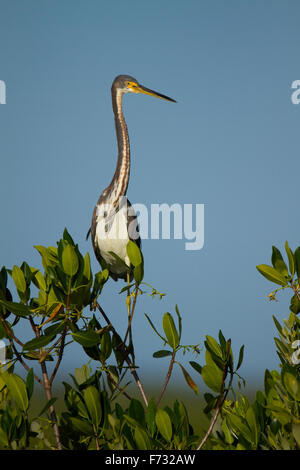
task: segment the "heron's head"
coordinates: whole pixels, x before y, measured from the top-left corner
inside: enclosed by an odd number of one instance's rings
[[[140,84],[138,82],[136,79],[128,75],[120,75],[115,78],[112,87],[112,89],[120,90],[123,93],[140,93],[145,94],[173,102],[177,102],[171,98],[167,96],[147,88]]]

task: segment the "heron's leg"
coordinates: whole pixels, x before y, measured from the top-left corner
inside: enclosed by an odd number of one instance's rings
[[[128,315],[128,319],[130,316],[131,299],[129,284],[130,286],[130,279],[129,272],[127,272],[127,288],[128,286],[127,293],[127,297],[126,302]]]
[[[127,273],[127,286],[128,288],[127,293],[127,297],[126,301],[128,314],[128,325],[129,341],[129,345],[132,345],[132,339],[131,320],[131,295],[129,286],[130,284],[130,275],[128,271]],[[124,340],[125,343],[127,338],[127,333]]]
[[[134,351],[132,335],[132,330],[131,326],[134,308],[134,306],[131,311],[131,295],[129,286],[130,284],[130,275],[128,271],[127,273],[127,287],[128,285],[126,304],[127,304],[128,318],[128,325],[124,340],[124,344],[125,344],[128,336],[129,336],[129,343],[128,347],[130,352],[132,356],[133,364],[135,360],[134,354]],[[135,306],[135,302],[134,300],[134,304]]]

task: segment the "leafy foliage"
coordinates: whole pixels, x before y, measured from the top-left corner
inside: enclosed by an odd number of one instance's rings
[[[161,349],[153,353],[154,359],[168,362],[166,376],[158,396],[148,398],[138,374],[131,326],[138,297],[144,295],[149,288],[151,297],[161,299],[164,295],[144,281],[143,257],[138,247],[132,241],[127,246],[134,282],[123,287],[119,295],[124,295],[128,318],[128,326],[125,334],[117,330],[101,307],[101,295],[109,276],[107,268],[92,275],[89,254],[82,255],[66,229],[55,247],[35,246],[41,257],[42,271],[25,263],[10,269],[2,268],[0,272],[0,338],[7,340],[6,363],[0,367],[0,449],[62,449],[79,450],[94,449],[133,450],[137,449],[166,450],[199,449],[300,449],[300,321],[297,315],[300,311],[300,247],[293,252],[286,241],[285,247],[287,262],[277,247],[272,248],[271,265],[262,264],[256,267],[264,277],[278,286],[268,297],[274,301],[279,291],[290,288],[292,293],[289,316],[282,324],[273,317],[278,334],[274,341],[280,362],[279,371],[265,371],[264,391],[258,391],[253,404],[241,393],[246,381],[239,375],[244,355],[244,346],[240,347],[238,357],[234,358],[230,339],[226,339],[220,330],[217,340],[208,334],[203,344],[189,345],[182,344],[183,319],[177,304],[173,315],[170,311],[163,314],[159,326],[146,314],[150,328],[162,343]],[[166,406],[160,405],[175,367],[179,367],[185,382],[192,392],[198,395],[201,386],[209,389],[204,393],[205,405],[204,412],[210,419],[209,428],[198,435],[193,429],[184,403],[178,400]],[[64,409],[57,415],[56,398],[52,394],[53,384],[67,348],[71,343],[85,352],[90,363],[96,364],[95,369],[85,364],[75,369],[75,375],[70,374],[71,383],[64,382]],[[39,415],[32,410],[36,385],[44,389],[45,401]],[[33,337],[25,342],[16,336],[15,326],[20,322],[29,324]],[[130,397],[128,384],[134,381],[141,398]],[[17,362],[27,370],[25,379],[16,374],[14,369]],[[189,366],[183,365],[179,355],[192,354]],[[10,276],[18,298],[14,299],[8,286]]]

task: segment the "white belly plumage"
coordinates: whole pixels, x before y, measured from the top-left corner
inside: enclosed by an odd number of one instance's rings
[[[129,268],[130,264],[130,261],[128,257],[126,247],[129,240],[127,222],[127,206],[123,205],[117,213],[115,213],[111,221],[109,221],[109,217],[105,217],[100,213],[97,218],[97,223],[95,237],[95,242],[99,249],[101,255],[114,273],[118,274],[122,274],[126,271],[122,263],[119,262],[110,252],[115,253]]]

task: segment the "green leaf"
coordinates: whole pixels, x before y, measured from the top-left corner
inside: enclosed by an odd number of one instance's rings
[[[272,246],[272,255],[271,260],[273,265],[275,269],[285,277],[289,276],[288,270],[285,262],[284,261],[280,251],[274,246]]]
[[[101,271],[95,274],[94,279],[94,283],[92,293],[94,297],[98,296],[101,292],[103,288],[104,284],[105,284],[109,277],[109,271],[106,269],[104,269],[101,273]]]
[[[226,418],[223,418],[221,425],[222,429],[223,432],[225,437],[226,443],[231,444],[234,442],[234,438],[231,433],[228,427]]]
[[[0,290],[5,291],[7,284],[7,272],[5,267],[3,266],[0,271]]]
[[[12,297],[11,293],[8,288],[4,288],[4,291],[0,290],[0,300],[2,300],[10,302],[12,301]],[[9,315],[10,315],[11,311],[0,304],[0,311],[2,311],[2,315],[5,320]]]
[[[136,399],[132,398],[129,407],[128,412],[129,416],[137,421],[140,425],[145,426],[145,414],[144,409],[140,401]]]
[[[94,425],[97,427],[99,426],[101,420],[102,414],[101,404],[100,399],[100,395],[98,391],[95,386],[89,386],[83,390],[83,394],[85,403],[87,407],[88,411]]]
[[[41,416],[52,406],[57,399],[56,397],[53,397],[49,400],[48,400],[44,407],[42,409],[38,416],[40,417]]]
[[[206,335],[206,340],[205,345],[207,349],[208,349],[218,357],[222,359],[223,354],[220,346],[214,338],[208,335]]]
[[[76,333],[72,333],[72,336],[74,340],[80,344],[85,347],[91,347],[96,345],[100,343],[100,338],[99,334],[94,331],[90,330],[91,331],[77,331]]]
[[[252,407],[250,406],[247,411],[246,413],[246,417],[247,423],[250,429],[251,429],[252,441],[255,445],[256,447],[258,443],[259,433],[259,426],[256,417],[255,413]]]
[[[46,247],[38,245],[34,246],[34,248],[38,251],[42,258],[42,263],[45,270],[46,270],[47,266],[54,266],[57,264],[51,253]]]
[[[221,351],[222,349],[222,354],[224,354],[223,357],[226,357],[227,345],[226,339],[225,338],[221,330],[219,330],[219,334],[218,335],[220,343]]]
[[[90,371],[89,367],[85,364],[80,368],[75,368],[75,376],[77,384],[80,385],[86,382],[90,377]]]
[[[63,320],[62,322],[58,322],[53,324],[45,329],[44,331],[45,335],[49,336],[50,335],[54,335],[54,336],[60,333],[62,333],[66,326],[66,325]]]
[[[197,394],[199,394],[199,390],[196,384],[192,379],[191,377],[183,366],[178,362],[177,363],[181,369],[185,379],[189,387]]]
[[[38,288],[43,290],[46,291],[47,289],[46,282],[44,277],[40,271],[37,271],[34,277]]]
[[[135,287],[135,283],[131,283],[133,284],[127,285],[120,290],[119,294],[124,293],[122,292],[129,291],[134,285]]]
[[[70,276],[74,276],[77,272],[79,267],[79,262],[74,246],[73,246],[69,244],[63,249],[62,256],[62,265],[65,273]]]
[[[63,240],[65,240],[69,244],[74,246],[74,242],[71,236],[68,232],[66,228],[65,227],[63,234]]]
[[[178,319],[179,335],[179,339],[181,339],[182,329],[182,320],[177,304],[175,305],[175,309]]]
[[[128,271],[129,270],[129,266],[126,263],[122,258],[112,251],[107,252],[112,256],[114,257],[118,264],[124,268],[124,269]],[[105,268],[106,270],[106,267]]]
[[[285,243],[285,248],[288,258],[289,264],[289,268],[291,276],[293,277],[295,273],[295,266],[294,255],[290,247],[289,246],[287,240]]]
[[[201,374],[204,381],[209,388],[214,391],[218,393],[219,393],[221,388],[222,382],[222,372],[216,365],[210,364],[211,365],[206,365],[202,367],[202,369]]]
[[[295,439],[299,447],[300,447],[300,424],[298,423],[293,423],[292,426],[292,432]]]
[[[161,358],[169,356],[172,356],[172,352],[167,350],[159,350],[153,353],[153,355],[154,358]]]
[[[282,335],[282,328],[279,322],[274,315],[272,317],[276,327],[280,335]]]
[[[101,274],[102,279],[102,283],[104,283],[108,280],[109,276],[109,272],[108,269],[104,269]]]
[[[86,419],[75,417],[70,417],[69,419],[71,423],[72,427],[76,431],[87,436],[91,436],[94,435],[93,429],[91,425]]]
[[[239,437],[241,433],[242,435],[247,441],[252,442],[252,434],[244,419],[240,416],[234,414],[230,414],[227,418],[228,421],[231,429],[232,429]]]
[[[154,398],[152,397],[149,401],[145,416],[148,430],[149,430],[151,436],[153,437],[156,429],[155,419],[156,411],[156,403]]]
[[[240,349],[239,355],[238,362],[236,369],[237,370],[239,369],[243,361],[244,353],[244,345],[242,345]]]
[[[287,285],[287,281],[285,277],[274,268],[270,266],[263,264],[256,266],[257,270],[267,279],[272,282],[273,282],[282,286],[286,286]]]
[[[33,393],[34,385],[34,378],[33,369],[31,368],[28,373],[27,376],[26,380],[26,384],[28,399],[30,400]]]
[[[202,366],[196,362],[194,361],[189,361],[190,365],[195,369],[193,370],[197,371],[200,375],[202,371]]]
[[[300,383],[297,379],[296,375],[293,374],[289,372],[284,371],[283,374],[283,382],[286,388],[289,393],[295,400],[300,401]]]
[[[28,264],[28,263],[24,261],[21,266],[21,269],[24,275],[26,284],[29,285],[31,282],[32,278],[34,274],[32,270]]]
[[[295,250],[294,254],[295,262],[295,266],[298,278],[299,280],[300,278],[300,247],[299,247]]]
[[[144,276],[144,272],[143,263],[140,264],[134,267],[133,272],[134,278],[137,284],[140,284],[142,281]]]
[[[131,240],[128,241],[126,248],[128,257],[129,257],[131,264],[135,267],[143,263],[143,259],[142,254],[139,248],[136,243]]]
[[[126,414],[124,414],[123,417],[129,426],[134,429],[137,427],[141,427],[140,423],[136,420],[130,416]]]
[[[163,327],[165,334],[166,335],[168,344],[174,349],[176,349],[179,344],[179,337],[172,315],[169,313],[165,313],[163,317]]]
[[[97,361],[99,361],[100,357],[100,350],[98,345],[90,347],[83,347],[84,352],[91,358]]]
[[[111,354],[112,350],[112,344],[111,337],[109,331],[106,330],[102,333],[101,338],[101,355],[102,353],[104,360],[108,359]]]
[[[19,376],[12,373],[6,373],[1,376],[5,383],[8,389],[16,403],[17,407],[26,413],[29,404],[26,386],[23,380]]]
[[[49,260],[52,264],[54,266],[56,266],[58,263],[58,251],[57,247],[51,246],[50,245],[47,249],[47,252]]]
[[[4,306],[7,309],[12,312],[16,315],[24,317],[25,316],[30,314],[31,312],[28,306],[25,305],[20,303],[6,301],[4,300],[0,300],[0,304]]]
[[[40,335],[42,336],[33,339],[29,341],[24,344],[23,349],[25,351],[30,351],[42,348],[51,342],[55,337],[55,335],[47,336],[49,335]]]
[[[19,267],[15,265],[12,270],[12,277],[16,286],[17,290],[24,294],[26,290],[26,284],[25,277],[23,272]]]
[[[92,278],[92,273],[90,263],[90,258],[88,253],[87,252],[84,258],[84,264],[83,275],[89,282]]]
[[[172,421],[177,423],[176,425],[177,427],[177,431],[179,430],[180,435],[183,436],[188,436],[189,432],[189,420],[187,411],[185,406],[182,401],[180,401],[176,400],[173,407],[176,418],[172,417]]]
[[[295,293],[294,295],[291,299],[290,305],[290,309],[293,313],[298,314],[300,311],[300,300],[299,300],[297,295]]]
[[[155,416],[155,420],[157,427],[159,431],[166,441],[170,442],[172,438],[172,424],[169,416],[167,412],[161,409],[158,409]]]
[[[30,360],[35,360],[35,361],[39,360],[39,354],[38,352],[30,351],[28,352],[24,352],[22,355],[25,359]],[[54,361],[53,356],[52,356],[49,354],[47,354],[45,358],[43,355],[43,361]]]
[[[140,450],[146,450],[151,449],[151,445],[150,440],[148,436],[146,431],[137,427],[134,431],[134,439],[137,445],[137,448]]]
[[[145,312],[145,315],[150,325],[155,332],[163,341],[167,343],[166,337],[165,339],[161,334],[160,336],[160,334],[157,330],[147,314]]]
[[[57,275],[56,271],[52,266],[48,265],[45,270],[46,275],[49,276],[50,279],[55,281],[57,277]]]

